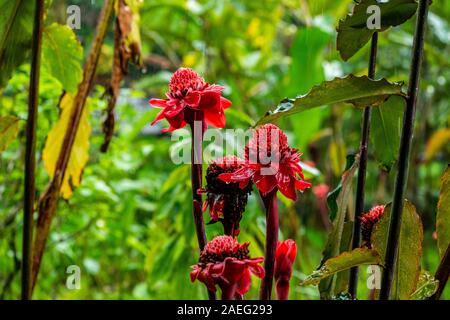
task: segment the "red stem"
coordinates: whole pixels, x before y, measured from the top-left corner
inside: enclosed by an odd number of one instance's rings
[[[202,187],[202,147],[204,131],[202,126],[203,118],[203,113],[200,111],[192,111],[192,119],[189,123],[191,130],[192,143],[191,152],[191,180],[192,188],[193,210],[194,221],[196,229],[197,237],[200,253],[207,244],[207,239],[205,230],[205,226],[203,218],[202,203],[202,195],[198,192]],[[215,300],[216,298],[215,293],[208,290],[208,295],[210,300]]]
[[[265,195],[260,194],[266,209],[266,237],[265,260],[264,264],[265,268],[265,276],[262,282],[260,293],[260,300],[271,300],[271,295],[273,282],[276,248],[278,240],[279,220],[278,216],[277,193],[277,188]]]

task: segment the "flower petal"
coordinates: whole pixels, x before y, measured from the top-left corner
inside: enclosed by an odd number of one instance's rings
[[[167,105],[168,100],[164,99],[150,99],[148,103],[154,107],[160,108],[164,108],[168,106]]]

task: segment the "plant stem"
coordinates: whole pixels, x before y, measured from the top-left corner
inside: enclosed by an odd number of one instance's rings
[[[95,72],[101,49],[108,27],[110,18],[113,12],[114,4],[114,0],[105,0],[99,17],[94,40],[86,63],[84,68],[83,79],[79,85],[77,93],[74,100],[74,109],[71,115],[58,158],[53,179],[48,186],[46,190],[39,200],[39,215],[36,227],[36,234],[34,239],[33,250],[32,283],[32,291],[35,286],[45,248],[46,242],[48,238],[50,226],[56,211],[61,185],[64,179],[65,172],[68,164],[80,121],[86,101],[94,79]]]
[[[360,162],[358,170],[358,176],[356,194],[353,235],[352,245],[352,249],[356,249],[360,246],[361,230],[360,216],[364,209],[365,190],[366,170],[367,166],[368,150],[372,109],[369,107],[365,107],[363,115],[363,123],[361,132],[360,153]],[[377,52],[378,34],[376,31],[372,36],[370,58],[369,57],[368,77],[374,80],[375,74]],[[358,267],[355,267],[350,270],[349,287],[349,293],[355,300],[357,296],[358,276]]]
[[[191,150],[191,176],[193,207],[193,214],[200,253],[207,244],[207,239],[205,230],[205,226],[203,218],[202,203],[202,195],[198,192],[202,187],[202,147],[204,131],[203,128],[203,115],[202,111],[192,111],[192,119],[189,123],[191,130],[192,143]],[[210,300],[215,300],[216,298],[215,293],[208,290],[208,295]]]
[[[420,70],[422,62],[426,21],[428,12],[429,0],[420,0],[419,5],[415,30],[413,49],[409,81],[406,103],[406,108],[404,113],[403,122],[399,153],[398,168],[395,184],[387,244],[385,262],[385,268],[382,279],[380,295],[380,300],[385,300],[389,299],[392,287],[397,257],[403,206],[404,195],[407,183],[409,164],[410,152],[414,127],[414,122],[420,76]]]
[[[261,197],[264,203],[266,211],[266,237],[265,258],[264,262],[265,274],[260,291],[260,300],[270,300],[271,298],[272,289],[274,273],[275,258],[276,248],[278,240],[279,223],[277,197],[277,187],[272,191],[264,196],[261,193]]]
[[[29,95],[28,114],[26,130],[26,144],[24,177],[24,212],[23,233],[22,256],[22,281],[21,296],[22,300],[27,300],[31,299],[32,286],[31,282],[32,268],[32,249],[33,227],[33,219],[35,196],[35,154],[39,93],[40,63],[41,54],[42,34],[44,10],[44,0],[37,0],[35,5],[34,28],[33,36]]]
[[[222,291],[222,300],[233,300],[236,296],[240,296],[240,295],[236,293],[237,285],[238,284],[233,284],[229,285],[224,285],[221,287]]]
[[[436,293],[429,298],[429,300],[439,300],[444,290],[450,275],[450,244],[449,244],[445,253],[439,265],[435,275],[435,279],[439,281],[438,289],[437,289]]]

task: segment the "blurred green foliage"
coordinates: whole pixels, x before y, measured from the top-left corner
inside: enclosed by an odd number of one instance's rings
[[[141,28],[145,73],[132,69],[125,81],[117,108],[116,134],[107,153],[100,153],[102,116],[106,103],[102,96],[111,72],[113,48],[113,30],[111,26],[98,69],[90,119],[93,130],[89,162],[84,171],[82,183],[68,202],[60,201],[34,295],[35,299],[206,299],[206,292],[200,283],[191,284],[189,278],[190,266],[196,263],[198,254],[191,209],[190,171],[188,165],[174,165],[169,157],[175,142],[148,125],[157,113],[146,104],[149,97],[163,97],[171,74],[179,66],[192,67],[204,76],[208,82],[226,85],[225,96],[234,103],[227,113],[227,128],[246,128],[284,97],[306,93],[314,84],[350,73],[367,74],[368,45],[344,64],[335,48],[336,28],[339,19],[344,17],[352,1],[320,0],[145,0],[141,13]],[[450,124],[448,101],[450,89],[450,2],[436,0],[431,7],[409,185],[407,193],[422,217],[425,229],[424,269],[434,273],[439,259],[436,242],[432,239],[440,177],[449,161],[450,150],[446,144],[431,161],[423,162],[424,147],[433,132]],[[359,146],[361,113],[355,109],[328,107],[313,110],[284,119],[278,124],[288,132],[290,143],[304,152],[303,159],[319,169],[320,175],[309,177],[314,185],[326,182],[332,190],[339,182],[347,152],[356,152]],[[20,252],[21,246],[24,137],[25,121],[21,120],[20,136],[0,157],[0,298],[18,298],[20,290]],[[310,189],[294,204],[281,199],[281,238],[295,238],[299,248],[291,289],[291,299],[318,299],[317,288],[299,286],[300,281],[319,265],[327,234],[317,199]],[[385,77],[392,81],[407,81],[414,19],[401,26],[380,34],[377,78]],[[49,178],[43,167],[41,156],[47,133],[58,118],[57,104],[62,90],[61,85],[43,67],[41,77],[37,150],[38,154],[37,191],[43,192]],[[75,30],[87,54],[101,4],[89,0],[53,1],[48,13],[47,26],[54,22],[65,23],[67,5],[80,4],[82,28]],[[29,73],[29,64],[23,64],[14,74],[0,97],[0,116],[10,114],[26,120]],[[263,256],[265,221],[258,194],[252,194],[241,224],[240,242],[250,241],[251,256]],[[391,200],[395,170],[386,173],[377,165],[370,147],[366,194],[366,208]],[[65,285],[68,265],[79,265],[82,271],[81,290],[68,290]],[[206,226],[209,239],[221,233],[221,227],[217,224]],[[254,280],[248,298],[257,299],[259,281]],[[368,298],[366,286],[360,285],[360,299]],[[360,273],[363,282],[366,276],[364,268]],[[448,288],[443,298],[450,298]]]

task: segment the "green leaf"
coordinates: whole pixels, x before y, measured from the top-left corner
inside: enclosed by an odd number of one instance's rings
[[[450,242],[450,165],[449,165],[443,175],[441,179],[441,186],[440,193],[437,210],[436,224],[437,236],[437,240],[439,251],[439,255],[441,259],[442,259]]]
[[[65,90],[70,93],[76,93],[78,85],[82,78],[82,70],[81,63],[83,56],[83,50],[72,29],[65,25],[54,23],[43,30],[43,37],[42,52],[43,56],[42,63],[43,67],[54,77],[60,82]]]
[[[334,222],[338,208],[337,199],[339,195],[342,188],[342,180],[341,180],[338,185],[335,189],[328,193],[327,198],[327,203],[329,211],[330,220]],[[355,155],[348,155],[347,158],[346,166],[345,170],[347,170],[351,168],[355,161]]]
[[[413,300],[424,300],[432,296],[437,290],[439,285],[439,281],[434,278],[428,271],[422,271],[419,277],[419,278],[416,291],[411,295],[410,299]]]
[[[11,116],[2,116],[4,117],[0,117],[0,153],[4,151],[10,143],[14,142],[13,141],[17,136],[19,129],[19,119],[15,117]]]
[[[304,279],[301,284],[303,286],[311,285],[315,285],[319,284],[322,280],[331,276],[339,272],[344,271],[357,266],[366,264],[373,265],[381,265],[382,261],[377,251],[366,248],[358,248],[348,252],[344,252],[338,256],[328,259],[319,269],[315,271]]]
[[[411,295],[416,289],[420,274],[420,265],[422,253],[423,229],[421,220],[413,204],[405,199],[403,210],[399,244],[399,250],[398,257],[402,257],[397,262],[394,285],[393,296],[394,299],[409,299]],[[381,257],[385,258],[387,240],[388,236],[391,211],[391,204],[388,204],[385,208],[384,214],[380,220],[374,225],[371,237],[372,248],[380,253]]]
[[[369,41],[374,32],[381,32],[393,26],[397,26],[403,23],[413,16],[417,8],[417,2],[414,0],[392,0],[388,2],[382,2],[375,0],[362,0],[355,5],[352,14],[348,15],[344,20],[340,20],[337,30],[337,49],[340,53],[342,59],[346,61],[350,58]],[[367,25],[368,20],[374,13],[367,13],[368,7],[375,5],[380,8],[380,29],[369,29]]]
[[[343,173],[340,184],[341,188],[336,198],[336,202],[337,208],[336,217],[333,222],[333,227],[328,237],[327,243],[323,255],[322,264],[329,259],[339,255],[341,246],[345,220],[348,203],[349,198],[352,192],[352,183],[354,175],[356,172],[359,165],[359,155],[353,158],[349,156],[347,166],[351,166]],[[335,283],[333,278],[331,278],[326,281],[322,282],[319,288],[322,298],[330,299],[334,292],[334,287]]]
[[[394,163],[396,162],[399,148],[401,123],[405,106],[405,100],[398,96],[391,96],[388,100],[381,105],[372,109],[371,139],[374,147],[376,158],[382,168],[389,172]]]
[[[8,0],[0,0],[0,84],[0,88],[4,87],[11,76],[14,69],[24,62],[31,47],[31,40],[33,28],[35,1],[23,0],[18,0],[14,1]]]
[[[404,96],[401,90],[403,83],[389,83],[386,79],[376,80],[372,80],[365,76],[357,77],[359,76],[350,75],[344,78],[335,78],[334,80],[322,82],[320,85],[314,86],[308,94],[299,96],[294,99],[284,99],[274,110],[267,112],[265,116],[258,120],[257,125],[273,122],[282,117],[309,110],[320,106],[341,103],[348,103],[352,104],[356,107],[377,106],[383,102],[392,95]]]

